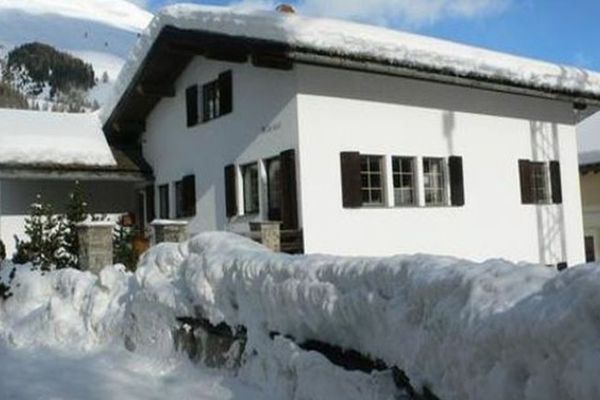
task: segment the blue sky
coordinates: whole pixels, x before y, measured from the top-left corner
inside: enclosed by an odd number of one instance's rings
[[[521,55],[593,69],[600,70],[600,0],[294,0],[289,2],[297,5],[302,14],[346,18],[401,29]],[[146,7],[152,11],[172,0],[145,0]],[[227,0],[190,0],[196,3],[223,5],[240,2]],[[257,3],[272,8],[273,0],[242,0],[248,3]]]

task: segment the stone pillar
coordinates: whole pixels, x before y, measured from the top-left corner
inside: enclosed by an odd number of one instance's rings
[[[250,222],[250,228],[251,232],[256,232],[260,233],[260,242],[266,247],[270,249],[275,252],[281,252],[281,239],[280,228],[281,222],[266,221],[264,222]]]
[[[151,223],[154,230],[154,240],[155,244],[167,242],[178,243],[185,241],[187,237],[186,232],[187,222],[183,221],[157,220]]]
[[[102,222],[84,222],[77,225],[78,238],[79,242],[79,265],[82,270],[92,272],[97,274],[105,267],[113,264],[113,236],[114,222],[100,221]]]

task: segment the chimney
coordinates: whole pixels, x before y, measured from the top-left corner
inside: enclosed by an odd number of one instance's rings
[[[283,3],[285,4],[281,4],[276,7],[276,11],[280,13],[289,14],[296,14],[296,10],[295,9],[292,5]]]

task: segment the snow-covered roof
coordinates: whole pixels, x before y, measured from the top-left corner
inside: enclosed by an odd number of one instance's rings
[[[600,101],[600,74],[578,68],[559,65],[501,53],[451,42],[383,28],[336,20],[313,18],[298,15],[245,9],[241,7],[222,7],[179,4],[164,8],[157,14],[136,45],[123,69],[117,82],[113,96],[108,100],[102,113],[103,122],[107,121],[143,63],[152,45],[164,27],[169,26],[181,29],[200,31],[275,42],[290,46],[292,50],[309,53],[324,54],[357,59],[366,59],[410,69],[479,80],[487,80],[553,92],[564,93]]]
[[[117,165],[110,148],[103,133],[97,113],[79,114],[53,113],[48,112],[0,109],[0,165],[23,166],[92,166],[113,167]]]

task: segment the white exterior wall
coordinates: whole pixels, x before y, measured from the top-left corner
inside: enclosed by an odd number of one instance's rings
[[[256,68],[250,65],[210,61],[197,56],[176,82],[176,97],[163,99],[152,112],[147,121],[147,130],[143,138],[143,150],[145,158],[153,168],[157,186],[170,183],[170,217],[175,218],[175,194],[174,183],[186,175],[196,174],[196,216],[191,221],[188,228],[190,235],[202,231],[229,229],[248,231],[248,220],[261,219],[261,216],[236,218],[232,223],[226,218],[224,176],[224,167],[229,164],[243,165],[279,155],[281,151],[297,148],[297,125],[296,85],[295,72]],[[233,77],[233,113],[191,128],[186,127],[186,112],[185,91],[188,86],[198,84],[200,95],[203,84],[217,79],[218,74],[232,69]],[[262,170],[261,199],[261,215],[266,216],[265,174]],[[156,197],[158,204],[158,191]]]
[[[64,213],[69,194],[74,188],[74,181],[44,180],[4,180],[0,181],[0,238],[5,244],[9,258],[15,250],[15,244],[14,235],[25,238],[24,227],[25,219],[29,213],[29,206],[35,202],[39,202],[38,195],[40,195],[42,200],[51,204],[57,213]],[[132,184],[127,182],[113,182],[92,181],[80,183],[87,199],[89,213],[104,215],[111,217],[135,211],[134,195]]]
[[[569,104],[411,80],[299,65],[297,69],[299,85],[298,109],[299,129],[299,160],[302,189],[302,208],[305,249],[308,253],[331,253],[345,255],[388,255],[400,253],[429,253],[458,256],[476,260],[499,257],[517,261],[541,262],[547,264],[566,261],[571,265],[583,262],[584,253],[576,143],[573,113]],[[358,151],[364,154],[381,155],[388,156],[447,157],[455,154],[463,157],[466,206],[462,207],[429,208],[425,207],[343,209],[342,204],[340,156],[341,151]],[[561,162],[564,205],[521,205],[518,159],[542,161],[557,159]]]

